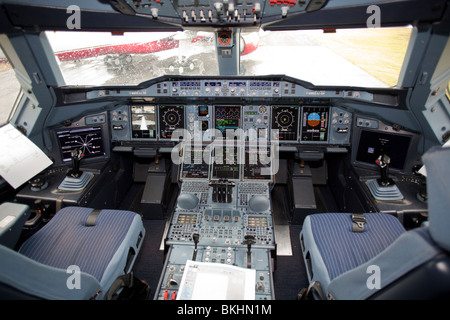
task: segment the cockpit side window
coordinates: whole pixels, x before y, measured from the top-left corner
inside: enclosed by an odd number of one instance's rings
[[[18,96],[20,92],[21,87],[15,75],[14,68],[10,63],[4,52],[0,46],[0,88],[1,86],[0,95],[0,126],[8,122],[10,114],[14,107]]]

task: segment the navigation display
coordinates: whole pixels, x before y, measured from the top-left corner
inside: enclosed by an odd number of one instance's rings
[[[223,137],[226,137],[227,130],[232,130],[234,135],[234,130],[239,129],[240,127],[241,110],[240,106],[215,106],[215,128],[222,132]]]
[[[101,127],[91,127],[87,128],[76,129],[60,131],[56,133],[58,138],[61,150],[62,162],[71,161],[71,151],[76,148],[79,148],[83,154],[83,158],[89,158],[101,156],[105,155],[103,143],[102,132]]]
[[[301,140],[303,142],[327,142],[328,140],[329,111],[329,107],[303,107],[302,119]]]
[[[270,147],[252,146],[247,145],[245,148],[245,162],[243,170],[244,180],[248,179],[251,180],[271,180],[272,176],[271,171],[271,164],[272,166],[271,157],[271,152]]]
[[[156,138],[156,131],[155,110],[155,106],[143,105],[137,105],[131,106],[132,128],[132,138],[137,139],[147,139]]]
[[[240,158],[239,153],[240,149],[235,146],[230,147],[226,146],[218,146],[214,147],[214,160],[212,168],[212,178],[215,179],[227,178],[228,179],[240,179],[239,163]]]
[[[363,130],[361,132],[356,158],[357,161],[369,164],[374,165],[377,158],[381,155],[385,154],[390,157],[390,167],[396,169],[402,170],[404,167],[411,139],[411,136],[397,135],[373,131]]]
[[[209,152],[205,153],[205,146],[196,144],[186,144],[183,148],[183,157],[182,172],[181,177],[185,179],[208,179],[209,167],[206,161],[208,155],[209,156]],[[209,158],[207,160],[209,163]]]
[[[184,128],[184,106],[159,106],[159,131],[161,139],[171,139],[172,135],[175,130]]]
[[[281,141],[289,141],[296,142],[298,138],[298,120],[299,106],[272,106],[272,139]]]

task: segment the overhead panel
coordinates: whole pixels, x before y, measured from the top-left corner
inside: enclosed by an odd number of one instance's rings
[[[116,5],[115,8],[126,14],[130,14],[130,11],[139,14],[151,16],[155,20],[159,19],[164,21],[170,18],[174,18],[174,11],[182,26],[215,26],[244,27],[260,26],[266,19],[273,20],[282,19],[293,13],[320,9],[326,1],[296,0],[202,0],[195,1],[186,0],[125,0],[116,2],[121,2],[121,6]]]

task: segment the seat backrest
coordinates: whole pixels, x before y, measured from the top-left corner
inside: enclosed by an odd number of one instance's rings
[[[100,284],[95,278],[90,275],[75,269],[65,270],[48,266],[35,261],[7,247],[0,245],[0,300],[44,299],[57,300],[83,300],[95,298],[100,291]]]
[[[429,150],[423,158],[427,173],[427,183],[429,218],[429,227],[408,231],[399,236],[393,243],[378,255],[356,268],[342,274],[331,281],[328,291],[331,298],[340,299],[425,299],[450,298],[450,212],[450,148],[435,147]],[[379,277],[378,285],[373,277]]]
[[[428,196],[429,224],[430,234],[434,242],[446,251],[450,252],[450,147],[442,148],[436,147],[431,149],[424,155],[423,159],[427,174],[427,190]]]

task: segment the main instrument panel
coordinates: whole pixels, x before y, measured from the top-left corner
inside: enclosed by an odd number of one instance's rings
[[[108,97],[120,99],[126,97],[128,102],[120,105],[110,112],[112,140],[116,142],[169,141],[190,140],[194,141],[235,140],[249,142],[262,140],[277,141],[282,144],[314,144],[344,146],[349,146],[352,126],[352,113],[341,107],[333,105],[332,100],[349,96],[365,101],[373,101],[373,94],[364,92],[328,91],[316,91],[307,89],[298,84],[285,81],[251,80],[219,80],[206,79],[191,81],[162,81],[139,90],[112,90],[100,89],[87,92],[86,99],[91,100]]]
[[[233,140],[252,142],[263,140],[292,144],[326,144],[348,146],[350,141],[352,114],[344,109],[327,105],[264,105],[260,104],[252,105],[221,105],[189,104],[185,105],[147,104],[126,104],[118,107],[110,112],[112,137],[112,141],[179,141],[180,139],[196,141],[212,141],[216,139]]]

